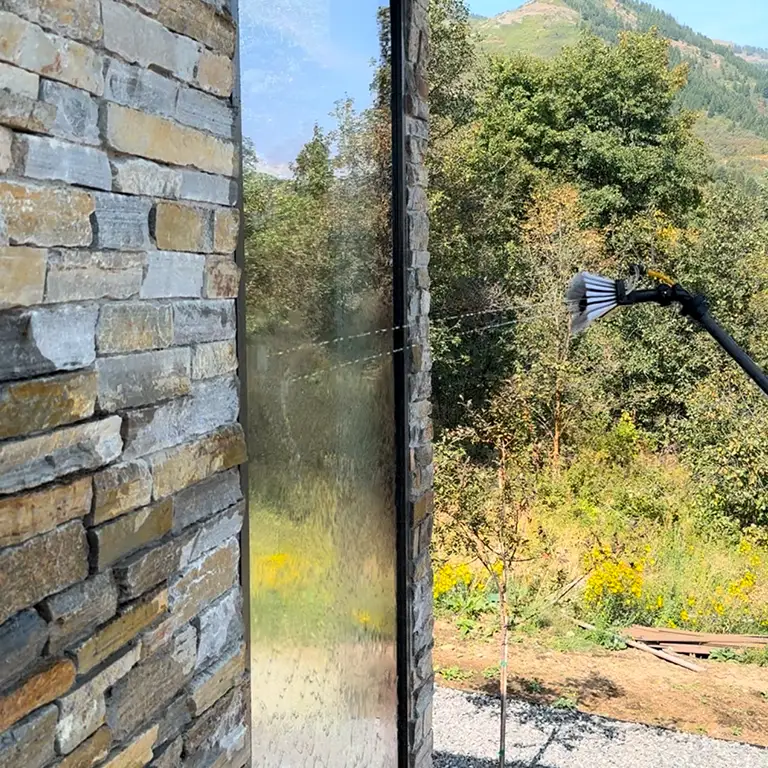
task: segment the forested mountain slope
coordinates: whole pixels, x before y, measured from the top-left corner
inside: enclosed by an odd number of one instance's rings
[[[566,45],[574,43],[585,28],[609,41],[616,41],[623,30],[631,29],[641,31],[655,27],[673,43],[672,62],[686,61],[690,67],[689,82],[679,98],[680,106],[701,112],[698,131],[720,163],[752,176],[762,176],[768,167],[768,50],[713,40],[678,22],[675,18],[647,3],[636,0],[532,0],[519,8],[490,18],[475,17],[472,22],[480,44],[486,51],[501,53],[521,52],[547,58],[554,56]]]

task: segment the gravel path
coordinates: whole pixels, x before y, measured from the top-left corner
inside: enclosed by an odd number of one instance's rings
[[[768,768],[768,750],[757,747],[571,712],[514,701],[510,705],[507,739],[507,768]],[[435,768],[493,768],[497,767],[499,702],[496,698],[437,687],[434,706]]]

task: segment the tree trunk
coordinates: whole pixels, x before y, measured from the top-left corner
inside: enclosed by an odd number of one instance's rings
[[[500,729],[499,768],[505,768],[506,762],[505,754],[506,750],[507,699],[508,675],[507,663],[508,659],[508,622],[507,599],[507,570],[506,563],[502,563],[502,572],[499,582],[500,587],[499,592],[500,615],[501,625],[501,644],[500,681],[501,714]]]
[[[554,423],[553,436],[552,461],[553,470],[556,476],[559,470],[560,456],[560,448],[562,428],[561,409],[561,397],[558,384],[558,388],[555,394]]]

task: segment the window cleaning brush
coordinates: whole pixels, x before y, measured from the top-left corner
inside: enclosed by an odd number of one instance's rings
[[[631,276],[624,280],[614,280],[587,272],[581,272],[572,279],[565,296],[571,319],[571,329],[574,334],[582,333],[595,321],[620,306],[630,306],[643,303],[655,303],[665,307],[675,303],[681,305],[681,314],[690,318],[704,328],[753,380],[764,392],[768,395],[768,376],[716,321],[711,315],[705,298],[700,295],[692,294],[675,281],[658,271],[645,269],[639,265],[633,267]],[[658,282],[652,289],[637,289],[643,275]]]

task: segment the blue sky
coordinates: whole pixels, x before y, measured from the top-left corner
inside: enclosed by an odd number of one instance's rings
[[[677,20],[710,37],[746,44],[768,48],[768,0],[651,0],[653,5],[675,16]],[[469,0],[468,4],[472,12],[482,15],[490,16],[518,7],[524,3],[520,0]]]
[[[252,140],[265,168],[278,175],[288,175],[288,164],[311,135],[316,121],[328,130],[335,123],[329,115],[336,101],[349,95],[361,109],[372,102],[369,87],[373,71],[372,61],[379,55],[377,16],[380,0],[240,0],[243,133]]]

